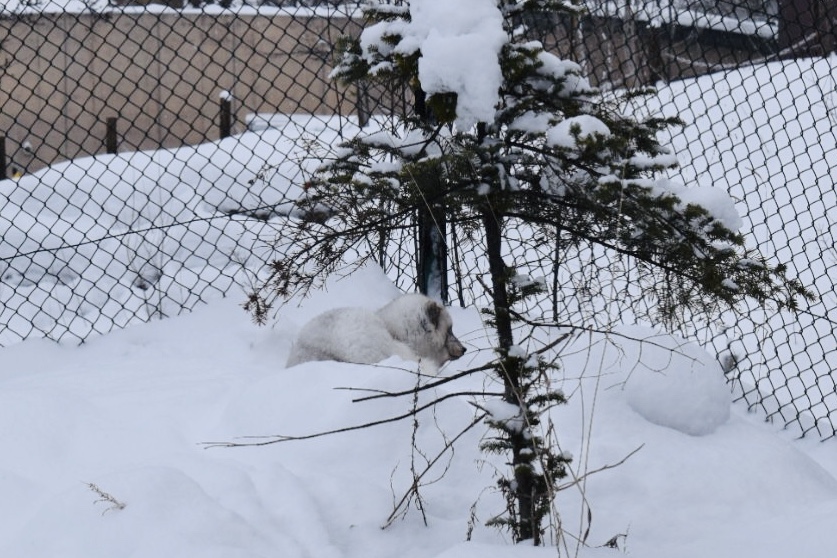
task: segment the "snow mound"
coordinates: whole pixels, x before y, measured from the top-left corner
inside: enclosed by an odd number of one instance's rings
[[[633,327],[620,332],[630,337],[645,340],[626,350],[628,376],[624,385],[625,400],[633,410],[651,423],[670,428],[694,436],[701,436],[713,433],[718,427],[727,422],[730,416],[731,393],[719,364],[712,356],[698,346],[675,336],[650,332],[647,328]]]

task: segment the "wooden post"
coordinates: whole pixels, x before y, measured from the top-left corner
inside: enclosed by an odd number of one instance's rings
[[[117,117],[108,117],[106,120],[106,138],[105,140],[106,152],[110,154],[117,154]]]
[[[0,180],[8,178],[7,172],[6,149],[6,136],[0,136]]]
[[[220,138],[223,139],[231,136],[232,122],[231,97],[227,92],[221,94],[220,107],[220,120],[219,124],[220,130]]]

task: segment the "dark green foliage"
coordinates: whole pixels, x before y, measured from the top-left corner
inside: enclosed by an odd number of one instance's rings
[[[456,93],[432,95],[425,104],[433,116],[428,120],[406,120],[396,134],[402,141],[409,133],[425,142],[410,150],[389,141],[351,141],[346,156],[324,167],[322,179],[330,185],[318,195],[328,196],[334,183],[350,184],[361,197],[378,195],[404,209],[432,201],[443,203],[457,221],[482,220],[482,208],[488,204],[498,219],[511,218],[525,220],[553,237],[560,230],[563,241],[596,244],[650,266],[660,278],[670,273],[682,278],[680,296],[665,296],[664,300],[678,300],[700,312],[721,302],[730,307],[745,297],[794,308],[798,296],[810,296],[801,284],[786,277],[784,265],[769,266],[760,255],[746,252],[742,237],[699,205],[683,205],[677,195],[653,178],[661,171],[676,164],[675,158],[655,140],[657,132],[678,122],[673,118],[650,118],[640,121],[623,113],[617,100],[607,102],[588,86],[576,64],[547,57],[538,43],[511,40],[501,49],[500,64],[504,79],[495,119],[472,130],[449,129],[456,116]],[[406,84],[416,90],[419,52],[407,56],[374,50],[364,58],[358,42],[348,42],[337,76],[348,83],[361,78]],[[608,133],[584,133],[579,124],[568,126],[575,145],[550,142],[550,128],[579,116],[592,117],[605,126]],[[554,10],[561,2],[531,2],[514,5],[514,17],[537,10]],[[401,169],[387,174],[373,171],[373,163],[382,159],[403,162]],[[377,21],[409,15],[388,9],[370,14]],[[439,180],[431,189],[415,182],[417,176],[434,176]],[[527,115],[541,120],[540,127],[519,125]],[[401,37],[384,35],[384,42],[394,46]],[[674,308],[665,308],[660,314],[672,313]],[[371,67],[383,68],[370,75]]]
[[[540,359],[507,356],[498,360],[495,372],[500,377],[509,378],[508,383],[518,384],[505,399],[507,404],[518,408],[519,413],[512,418],[490,418],[485,421],[494,433],[481,444],[481,449],[486,452],[509,456],[510,475],[501,475],[497,484],[506,501],[506,512],[489,520],[486,525],[501,527],[509,530],[516,541],[532,539],[535,545],[542,543],[544,521],[553,511],[551,506],[556,494],[559,481],[567,476],[566,468],[572,459],[559,451],[539,434],[543,429],[541,422],[544,412],[552,406],[565,403],[566,399],[561,391],[545,389],[544,379],[554,373],[555,366]]]

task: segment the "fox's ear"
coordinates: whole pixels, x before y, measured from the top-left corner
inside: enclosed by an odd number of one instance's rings
[[[438,328],[442,311],[442,307],[437,303],[433,301],[428,301],[425,306],[425,310],[428,318],[432,324],[434,328]]]

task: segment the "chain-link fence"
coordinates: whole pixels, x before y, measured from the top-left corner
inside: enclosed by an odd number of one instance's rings
[[[338,38],[359,33],[364,20],[354,3],[269,0],[169,0],[165,3],[95,0],[5,0],[0,19],[0,347],[33,336],[76,341],[131,323],[179,313],[208,298],[241,294],[275,255],[290,200],[304,191],[306,178],[316,164],[317,140],[327,146],[411,108],[410,96],[367,87],[345,88],[329,79]],[[828,0],[586,0],[586,12],[528,23],[550,50],[581,63],[593,83],[606,90],[655,84],[659,92],[635,103],[633,111],[679,115],[686,125],[664,140],[674,145],[682,166],[672,175],[686,184],[710,185],[728,191],[737,201],[751,243],[782,261],[820,297],[795,316],[753,306],[747,319],[706,325],[683,323],[684,331],[717,353],[739,396],[781,423],[830,437],[837,423],[837,392],[830,371],[837,362],[834,228],[829,217],[837,212],[837,138],[837,58],[834,54],[837,1]],[[607,301],[608,281],[631,281],[631,268],[622,277],[602,276],[594,262],[609,255],[595,248],[567,250],[560,242],[534,237],[522,226],[509,232],[509,243],[520,247],[517,265],[548,278],[551,314],[595,324],[642,320],[654,311],[635,300]],[[448,229],[450,299],[467,304],[481,297],[473,236],[453,222]],[[399,287],[414,289],[415,235],[407,228],[395,254],[371,245]],[[568,289],[581,294],[571,300],[560,295]]]

